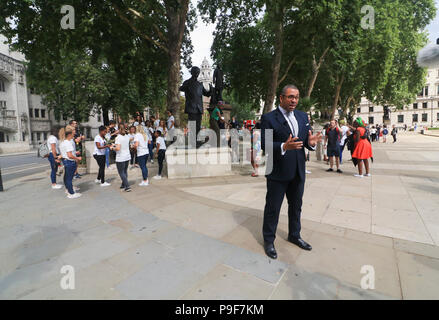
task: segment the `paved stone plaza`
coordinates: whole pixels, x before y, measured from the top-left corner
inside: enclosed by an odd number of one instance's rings
[[[81,188],[82,198],[67,200],[63,190],[51,190],[47,173],[8,181],[5,185],[6,191],[0,194],[0,298],[5,299],[439,299],[439,138],[405,133],[398,135],[398,144],[373,144],[375,162],[372,166],[372,177],[360,179],[352,176],[356,171],[351,162],[345,162],[342,167],[344,174],[326,173],[326,163],[313,161],[309,163],[303,209],[302,237],[313,246],[312,252],[304,251],[286,241],[287,233],[286,201],[283,207],[276,242],[279,260],[270,260],[263,252],[261,230],[266,188],[264,176],[252,179],[245,168],[228,177],[152,181],[150,186],[141,188],[135,185],[131,193],[119,192],[120,179],[115,175],[108,175],[113,185],[105,189],[94,183],[95,176],[85,176],[73,183]],[[75,290],[61,290],[61,268],[66,264],[75,268]],[[375,273],[375,290],[365,290],[360,287],[362,277],[361,268],[365,265],[373,266]],[[131,184],[140,183],[140,169],[128,171]],[[157,169],[154,165],[150,170],[150,176],[155,175]],[[345,151],[345,159],[351,158]]]

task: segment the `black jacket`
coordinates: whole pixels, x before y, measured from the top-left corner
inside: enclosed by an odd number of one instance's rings
[[[210,90],[208,91],[205,89],[201,82],[193,78],[191,78],[185,81],[184,81],[182,85],[179,90],[185,92],[185,97],[186,101],[185,106],[185,113],[199,114],[203,114],[203,104],[202,97],[203,95],[209,97],[210,95]]]

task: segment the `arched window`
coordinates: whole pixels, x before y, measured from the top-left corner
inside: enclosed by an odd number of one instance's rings
[[[5,84],[4,80],[0,79],[0,92],[4,92],[6,91],[5,88]]]

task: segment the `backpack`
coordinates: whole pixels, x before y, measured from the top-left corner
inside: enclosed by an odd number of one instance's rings
[[[338,141],[339,141],[341,140],[340,131],[338,127],[335,127],[336,131],[338,135]],[[326,130],[326,137],[329,133],[330,129],[329,126]]]
[[[387,135],[388,134],[388,130],[386,129],[384,129],[383,132],[384,135]]]
[[[44,143],[39,146],[38,152],[38,156],[42,158],[45,158],[49,156],[50,152],[50,151],[47,145],[47,141],[44,142]]]

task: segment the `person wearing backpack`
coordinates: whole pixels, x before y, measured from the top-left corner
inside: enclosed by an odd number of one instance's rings
[[[383,143],[386,143],[386,140],[388,133],[387,125],[384,125],[383,130]]]
[[[48,149],[47,151],[49,152],[47,157],[51,167],[51,176],[50,174],[52,185],[52,189],[61,189],[62,185],[57,184],[56,181],[56,176],[58,169],[59,164],[61,161],[60,162],[60,157],[59,142],[57,136],[57,129],[53,128],[52,127],[51,133],[48,138],[46,144]],[[44,157],[46,155],[40,155]]]
[[[330,172],[335,171],[333,170],[334,162],[334,157],[336,164],[338,174],[343,172],[339,169],[340,163],[339,164],[340,147],[340,130],[337,126],[335,120],[331,120],[330,125],[326,130],[325,139],[325,144],[327,147],[327,155],[329,158],[330,164],[330,168],[325,171]]]

